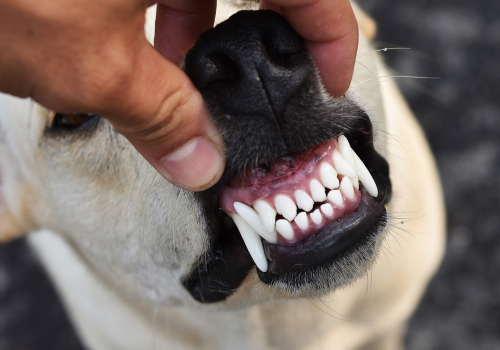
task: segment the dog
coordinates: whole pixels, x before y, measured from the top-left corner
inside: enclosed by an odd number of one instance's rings
[[[385,349],[401,349],[407,322],[441,259],[444,247],[444,208],[440,184],[434,161],[424,136],[369,39],[374,37],[375,26],[369,17],[355,6],[362,33],[354,76],[348,94],[337,99],[326,93],[300,38],[280,15],[269,11],[240,11],[243,5],[221,1],[218,12],[220,25],[203,34],[186,56],[183,67],[202,94],[225,140],[227,163],[223,177],[213,188],[198,194],[182,190],[165,181],[105,119],[94,115],[67,115],[51,111],[30,100],[0,95],[0,208],[0,237],[4,242],[32,231],[28,239],[51,277],[85,346],[89,349]],[[149,15],[146,32],[151,41],[154,24]]]

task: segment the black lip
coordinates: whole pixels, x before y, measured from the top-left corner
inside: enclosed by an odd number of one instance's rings
[[[269,263],[268,271],[264,272],[258,270],[258,274],[261,281],[270,285],[284,275],[313,268],[326,262],[331,263],[335,258],[348,251],[372,233],[372,228],[379,226],[380,222],[385,220],[385,207],[376,201],[367,191],[363,189],[360,203],[353,212],[325,227],[307,240],[292,246],[272,244],[264,241],[264,250]]]

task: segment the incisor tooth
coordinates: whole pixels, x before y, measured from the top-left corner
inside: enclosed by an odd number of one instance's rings
[[[288,221],[292,221],[295,217],[297,213],[297,208],[295,204],[291,198],[285,195],[279,194],[281,195],[276,196],[275,201],[275,205],[277,212],[285,217]]]
[[[276,229],[285,239],[289,240],[293,239],[294,235],[293,228],[288,220],[281,219],[276,222]]]
[[[344,135],[340,135],[338,139],[339,149],[340,152],[343,157],[354,170],[356,171],[356,167],[353,155],[353,151],[347,139]]]
[[[313,198],[315,202],[322,202],[327,199],[326,198],[325,188],[323,186],[318,180],[314,179],[310,181],[310,189],[312,197]]]
[[[343,204],[343,199],[340,191],[338,190],[331,190],[328,194],[328,200],[335,204],[337,206],[342,206]]]
[[[318,225],[322,223],[323,219],[323,217],[319,209],[316,209],[315,211],[310,214],[311,219],[314,223]]]
[[[355,171],[349,164],[342,156],[338,150],[334,150],[332,158],[333,158],[333,162],[335,169],[336,170],[338,174],[340,174],[344,175],[348,177],[356,177],[357,175]]]
[[[267,241],[271,243],[277,243],[277,236],[276,232],[270,232],[262,225],[259,214],[255,210],[248,206],[242,203],[238,202],[234,202],[233,205],[236,211],[241,217],[244,220],[251,226],[254,231]]]
[[[338,188],[339,184],[339,181],[337,177],[337,173],[333,167],[329,164],[325,162],[321,166],[320,171],[320,175],[321,181],[324,187],[331,189]]]
[[[305,230],[309,227],[308,222],[307,214],[304,212],[300,212],[296,217],[294,220],[297,225],[300,229]]]
[[[254,203],[254,207],[260,217],[262,223],[266,230],[270,232],[274,232],[275,228],[275,222],[277,211],[269,204],[263,200],[259,200]]]
[[[326,203],[322,205],[321,206],[320,208],[322,212],[326,217],[332,217],[333,215],[333,208],[331,204],[327,203]]]
[[[262,272],[266,272],[268,268],[268,263],[265,255],[260,236],[256,234],[250,226],[237,214],[229,214],[237,226],[239,231],[250,254],[256,265]]]
[[[366,189],[373,197],[377,197],[378,195],[378,189],[374,180],[372,176],[364,164],[354,151],[353,153],[354,159],[355,161],[359,179],[363,184]]]
[[[340,187],[340,191],[349,199],[354,199],[354,189],[351,181],[348,177],[344,177],[341,182]]]
[[[297,204],[297,206],[305,211],[310,211],[313,207],[314,203],[313,199],[304,191],[302,190],[298,190],[294,193]]]

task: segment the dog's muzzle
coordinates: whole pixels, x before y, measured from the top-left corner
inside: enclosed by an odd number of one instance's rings
[[[331,271],[344,267],[354,270],[361,265],[365,267],[375,253],[376,237],[385,223],[384,203],[390,199],[391,187],[387,162],[374,150],[372,125],[366,113],[347,97],[334,98],[324,91],[313,62],[305,50],[303,40],[279,14],[271,11],[241,11],[223,23],[201,35],[196,44],[186,55],[184,69],[202,94],[224,138],[227,162],[223,177],[215,187],[197,195],[205,209],[206,220],[211,231],[211,246],[207,256],[185,280],[184,284],[196,300],[204,302],[220,301],[235,291],[255,264],[262,283],[279,284],[298,290],[307,284],[309,290],[334,289],[348,282],[349,278],[335,278]],[[358,253],[366,257],[366,261],[347,258]]]

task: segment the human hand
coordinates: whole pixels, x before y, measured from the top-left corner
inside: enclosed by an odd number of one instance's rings
[[[178,186],[192,190],[203,190],[217,182],[224,168],[224,159],[221,154],[223,141],[207,110],[200,94],[177,64],[166,59],[147,42],[144,32],[145,12],[152,0],[0,0],[0,91],[23,97],[30,97],[50,109],[65,113],[88,112],[105,116],[163,176]],[[215,15],[215,1],[192,0],[164,1],[170,5],[169,10],[178,14],[177,20],[185,19],[192,22],[169,34],[171,40],[182,42],[184,47],[176,47],[176,55],[182,55],[194,42],[200,33],[212,27]]]
[[[260,0],[260,9],[270,9],[281,13],[298,33],[304,38],[306,49],[313,59],[318,69],[323,83],[328,91],[335,96],[342,96],[348,89],[352,78],[357,50],[359,33],[356,19],[349,0]]]
[[[183,72],[176,65],[193,44],[200,33],[212,27],[215,15],[216,0],[163,0],[158,4],[156,46],[159,52],[172,61],[165,59],[149,45],[144,36],[144,12],[151,2],[142,0],[76,0],[69,2],[62,0],[0,0],[0,91],[23,97],[29,96],[49,108],[62,112],[90,112],[107,117],[111,122],[168,181],[190,190],[204,190],[217,182],[223,170],[224,160],[221,154],[223,143],[200,95]],[[342,95],[347,89],[351,79],[357,45],[357,26],[348,0],[261,0],[261,7],[274,9],[282,13],[305,39],[307,48],[317,65],[326,88],[334,95]]]

